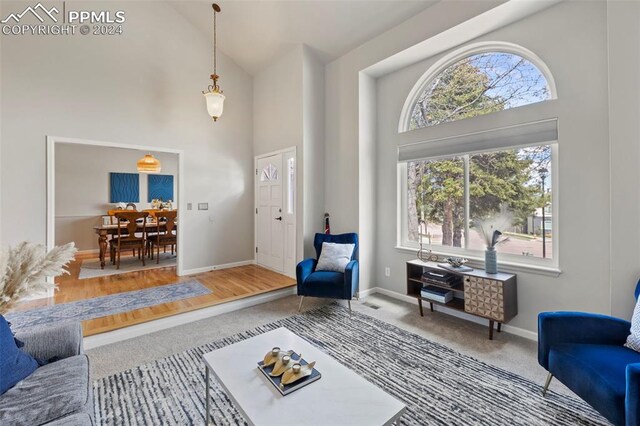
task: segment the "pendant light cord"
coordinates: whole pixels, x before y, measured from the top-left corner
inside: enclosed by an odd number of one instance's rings
[[[216,24],[216,12],[214,9],[213,26],[213,35],[214,53],[213,57],[214,67],[214,75],[217,75],[217,45]],[[217,81],[213,83],[217,86]]]

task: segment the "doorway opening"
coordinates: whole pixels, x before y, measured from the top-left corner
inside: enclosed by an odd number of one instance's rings
[[[255,230],[256,263],[262,266],[291,277],[295,277],[296,257],[297,190],[297,170],[296,147],[260,155],[255,158],[255,211],[256,215]]]

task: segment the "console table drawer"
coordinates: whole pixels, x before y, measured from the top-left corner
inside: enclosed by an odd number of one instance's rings
[[[501,322],[505,321],[504,298],[504,282],[490,279],[471,276],[467,276],[464,280],[465,292],[464,290],[465,311],[472,314],[481,316]]]

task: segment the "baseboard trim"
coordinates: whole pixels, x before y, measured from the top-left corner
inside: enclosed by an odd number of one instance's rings
[[[418,305],[417,298],[413,297],[380,287],[373,287],[360,292],[361,297],[365,297],[371,294],[378,293],[399,300],[416,305]],[[434,305],[434,310],[469,321],[482,325],[487,325],[487,320],[482,319],[475,316],[441,306]],[[502,328],[504,332],[522,337],[530,340],[537,341],[538,337],[537,333],[521,328],[504,324]]]
[[[214,270],[218,270],[232,268],[242,266],[255,264],[255,260],[251,259],[251,260],[240,261],[217,265],[208,266],[199,268],[188,269],[182,271],[182,276],[202,273],[209,272]]]
[[[292,287],[274,291],[205,308],[139,324],[108,332],[86,337],[84,339],[84,348],[87,350],[106,345],[133,338],[207,318],[219,315],[275,300],[292,295],[297,294],[297,287]]]

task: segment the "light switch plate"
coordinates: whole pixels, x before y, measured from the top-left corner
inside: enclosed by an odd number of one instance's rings
[[[198,203],[198,210],[208,210],[208,203]]]
[[[193,206],[192,203],[187,203],[187,210],[192,210]]]

